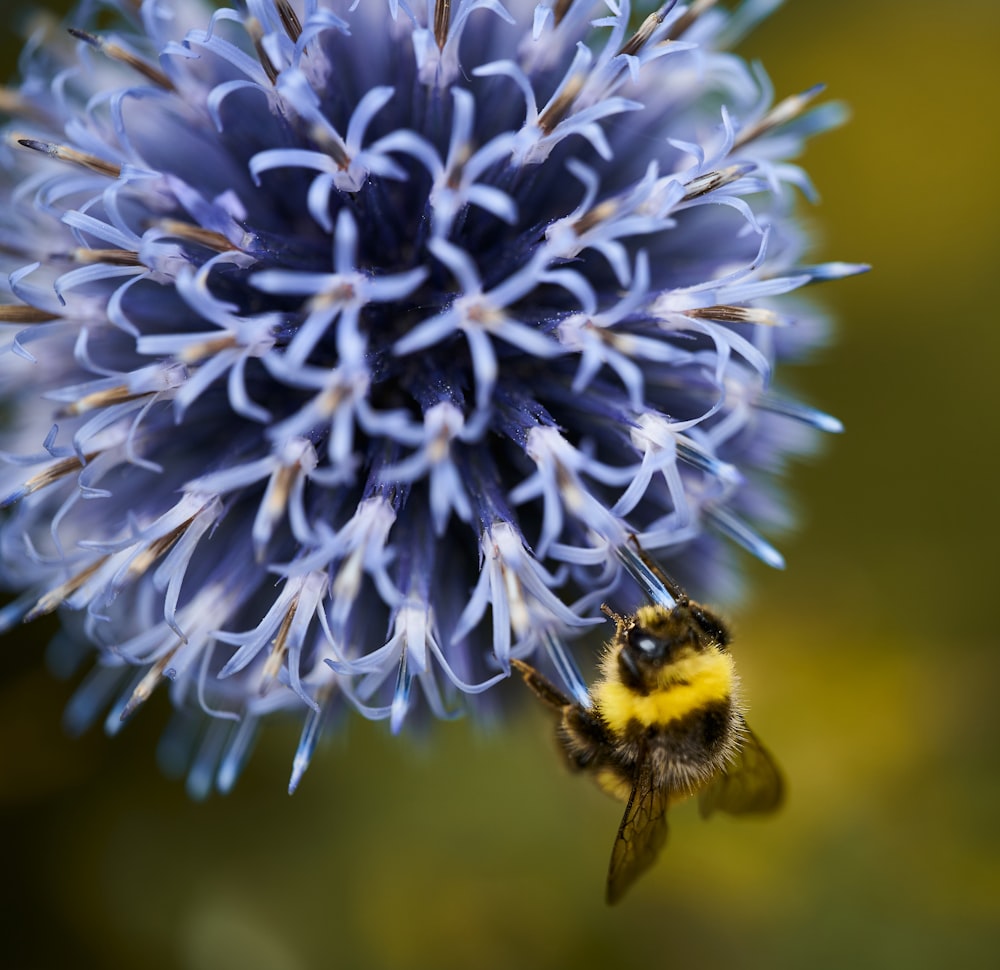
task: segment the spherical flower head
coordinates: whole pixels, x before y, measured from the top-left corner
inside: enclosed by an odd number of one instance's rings
[[[0,248],[6,282],[3,307],[0,569],[21,596],[0,614],[2,627],[56,610],[98,661],[68,710],[77,729],[104,713],[112,731],[167,680],[183,736],[198,736],[187,765],[192,792],[230,787],[266,714],[292,709],[305,719],[292,788],[338,705],[400,727],[417,709],[450,717],[509,674],[512,658],[545,654],[576,697],[583,691],[567,643],[594,624],[625,568],[642,573],[633,539],[717,591],[725,577],[712,548],[732,540],[776,565],[781,556],[756,532],[782,515],[767,478],[833,420],[772,391],[775,363],[808,350],[823,334],[815,313],[791,291],[858,267],[807,265],[790,200],[810,184],[792,159],[807,135],[838,120],[837,106],[811,107],[816,88],[775,104],[765,76],[725,50],[772,4],[748,0],[732,13],[706,0],[667,4],[639,24],[625,2],[257,0],[211,9],[195,0],[112,1],[80,8],[69,31],[44,27],[24,51],[21,87],[4,91]]]

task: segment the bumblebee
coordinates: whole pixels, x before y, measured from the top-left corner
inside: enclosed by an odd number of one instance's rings
[[[726,626],[711,610],[693,601],[642,552],[625,551],[623,559],[654,601],[626,617],[602,607],[617,628],[602,657],[599,680],[590,688],[589,706],[570,699],[533,667],[519,659],[512,662],[533,692],[560,717],[556,735],[572,769],[591,773],[601,788],[627,804],[611,854],[606,893],[608,904],[617,903],[632,883],[653,863],[666,841],[668,807],[698,793],[702,818],[718,810],[737,815],[773,812],[783,799],[783,781],[777,765],[746,724]]]

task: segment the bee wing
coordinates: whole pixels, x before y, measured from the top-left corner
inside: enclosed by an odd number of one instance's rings
[[[614,844],[608,875],[606,897],[610,905],[620,900],[630,885],[653,863],[666,841],[668,793],[665,789],[653,787],[651,766],[647,759],[642,759]]]
[[[772,757],[749,728],[744,724],[744,736],[734,762],[721,771],[699,796],[699,811],[703,818],[710,816],[714,811],[719,810],[735,815],[772,812],[780,806],[784,792],[784,784],[781,773]]]

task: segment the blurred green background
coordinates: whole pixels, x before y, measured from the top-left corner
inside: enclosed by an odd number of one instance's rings
[[[997,167],[1000,7],[996,0],[839,0],[792,0],[743,44],[746,55],[763,60],[781,96],[822,80],[854,109],[852,123],[811,143],[805,162],[824,198],[807,216],[818,225],[815,258],[869,261],[873,274],[823,288],[822,295],[839,319],[839,340],[813,365],[786,376],[816,404],[844,419],[848,433],[830,441],[824,458],[793,472],[803,528],[781,545],[789,563],[784,574],[749,565],[754,595],[731,616],[755,728],[778,756],[791,782],[790,804],[774,822],[700,821],[690,805],[673,811],[671,843],[659,864],[614,911],[602,903],[603,878],[621,807],[558,768],[544,713],[531,709],[500,732],[463,722],[439,725],[427,743],[395,738],[356,717],[319,754],[294,799],[284,793],[295,737],[291,727],[271,729],[233,795],[196,805],[155,767],[153,750],[167,711],[161,696],[114,741],[95,731],[78,741],[63,735],[58,722],[73,685],[53,680],[41,663],[47,627],[4,641],[0,704],[0,819],[3,825],[0,960],[4,967],[303,968],[699,967],[994,967],[1000,950],[1000,764],[996,504],[1000,327],[989,293],[1000,252],[1000,204],[989,173]],[[11,72],[15,39],[8,26],[2,51]]]

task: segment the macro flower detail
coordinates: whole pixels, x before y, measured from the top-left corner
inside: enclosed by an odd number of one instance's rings
[[[97,656],[66,715],[75,730],[102,717],[113,732],[166,680],[177,714],[166,740],[195,795],[233,785],[264,717],[297,711],[304,722],[290,787],[296,787],[333,712],[345,704],[398,730],[421,709],[443,718],[485,705],[515,659],[536,656],[556,670],[572,696],[585,696],[569,644],[601,621],[600,602],[628,594],[623,572],[642,570],[631,537],[709,594],[727,585],[726,546],[734,543],[776,566],[781,556],[758,532],[784,524],[773,472],[838,422],[772,390],[775,365],[804,355],[823,338],[822,316],[795,290],[864,269],[850,264],[807,265],[792,200],[812,186],[793,160],[806,137],[841,120],[837,104],[813,105],[818,88],[775,103],[766,76],[728,50],[774,3],[748,0],[731,13],[710,0],[666,4],[636,27],[628,3],[598,2],[250,0],[215,10],[193,0],[86,3],[67,30],[44,25],[24,51],[21,86],[0,93],[8,120],[2,152],[0,250],[3,267],[0,458],[0,576],[21,595],[0,612],[0,630],[59,609],[69,632],[58,649]]]

